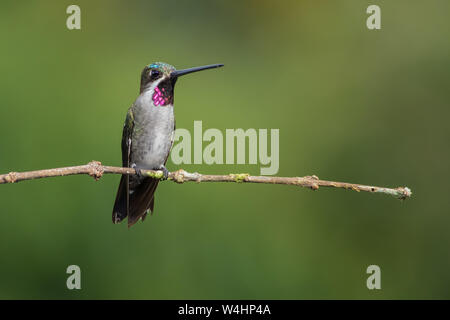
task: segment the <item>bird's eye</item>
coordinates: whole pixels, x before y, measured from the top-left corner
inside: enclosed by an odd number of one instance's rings
[[[151,80],[152,78],[153,80],[159,78],[160,74],[160,71],[155,69],[152,69],[150,73]]]

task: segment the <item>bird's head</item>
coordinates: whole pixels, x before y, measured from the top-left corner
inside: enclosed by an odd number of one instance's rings
[[[155,62],[144,67],[141,76],[140,94],[148,90],[152,90],[152,101],[155,106],[164,106],[173,104],[173,94],[175,84],[179,76],[195,72],[224,66],[221,64],[216,64],[180,70],[176,70],[173,66],[162,62]]]

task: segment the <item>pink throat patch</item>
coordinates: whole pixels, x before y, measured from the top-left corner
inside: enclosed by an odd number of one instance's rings
[[[162,89],[162,93],[161,91],[157,86],[154,91],[154,93],[152,99],[155,106],[163,106],[167,105],[168,101],[168,99],[164,97],[163,92],[164,94],[165,89],[163,87]]]

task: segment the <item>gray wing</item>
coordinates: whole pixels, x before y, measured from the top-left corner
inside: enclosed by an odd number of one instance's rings
[[[113,223],[118,223],[128,216],[129,211],[130,195],[129,189],[130,181],[130,175],[122,175],[117,193],[112,216]],[[122,163],[123,167],[130,167],[131,151],[132,150],[131,145],[132,137],[134,126],[134,118],[133,114],[132,107],[130,107],[127,113],[126,119],[124,124],[122,138],[121,146],[122,152]]]

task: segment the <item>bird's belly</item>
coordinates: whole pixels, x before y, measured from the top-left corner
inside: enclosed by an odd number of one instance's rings
[[[132,143],[131,162],[135,164],[137,168],[146,169],[154,169],[159,168],[164,165],[170,151],[172,145],[174,132],[174,114],[172,105],[161,107],[156,107],[152,105],[151,98],[151,94],[143,94],[135,101],[134,118],[134,126]]]
[[[159,128],[159,130],[152,129],[144,130],[143,135],[138,141],[139,141],[133,149],[132,161],[138,168],[147,169],[156,169],[164,165],[169,154],[172,143],[173,131],[173,128]]]
[[[149,141],[151,142],[144,151],[144,154],[140,164],[149,168],[157,168],[164,164],[167,157],[170,151],[171,140],[169,135],[162,135],[159,133]]]

